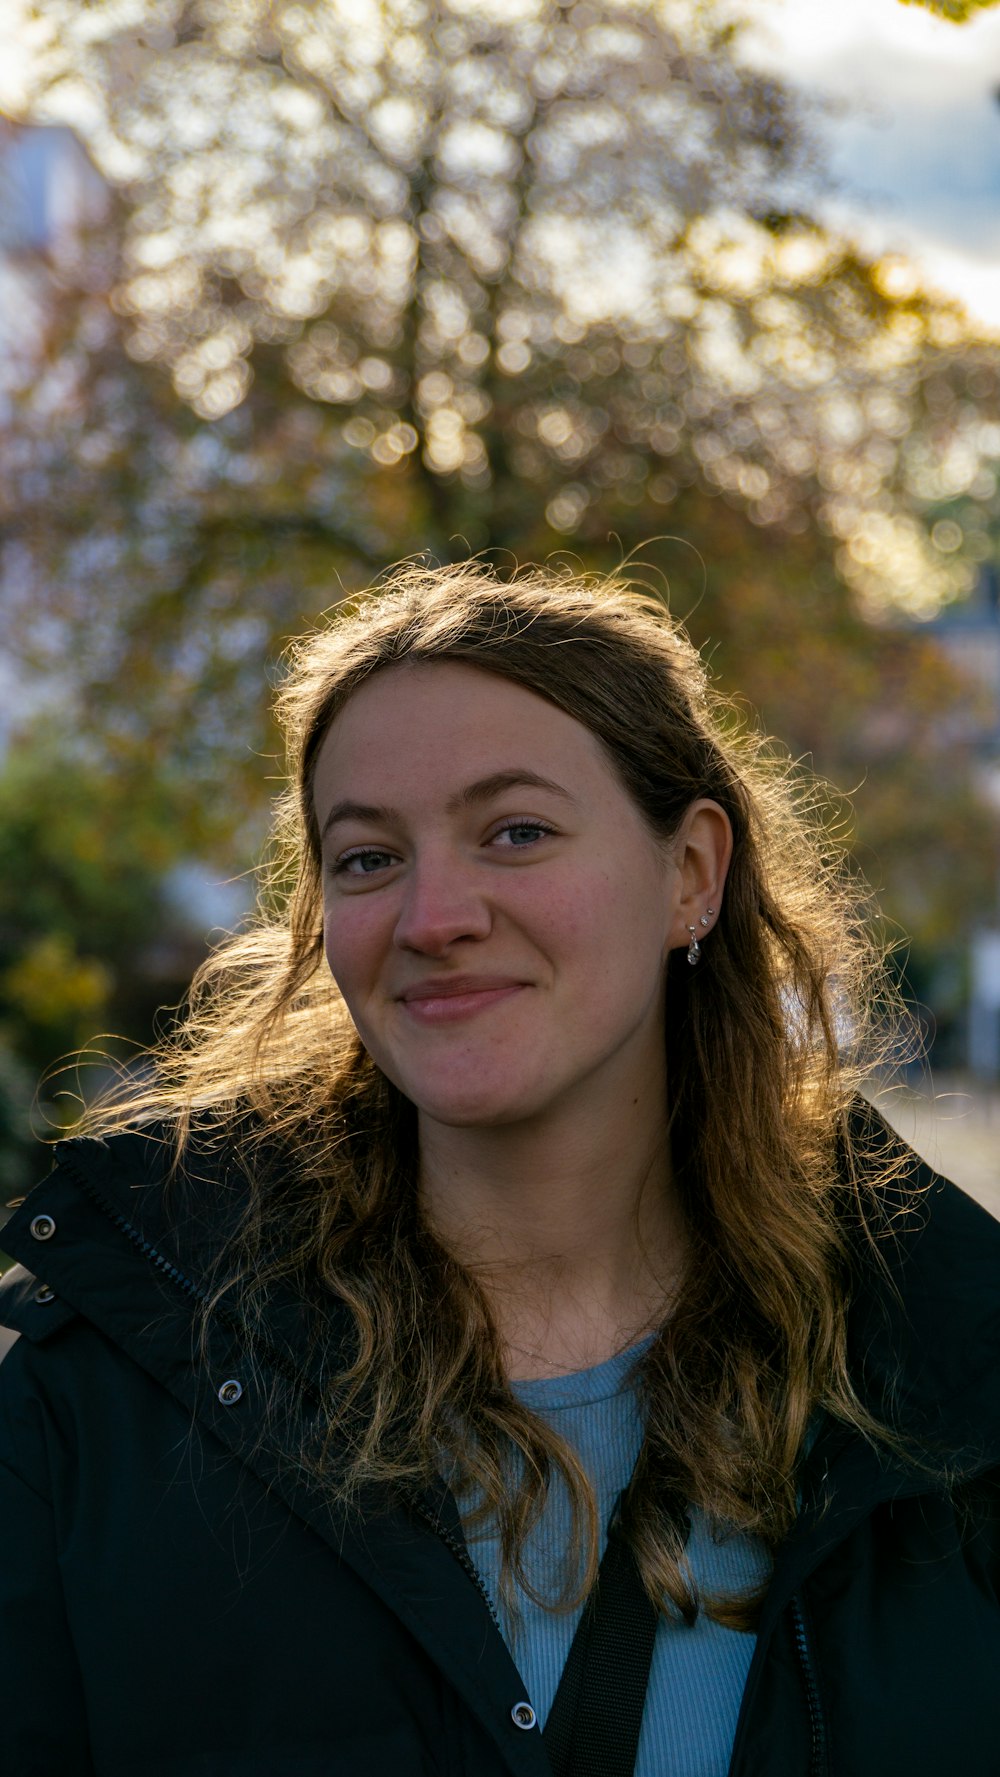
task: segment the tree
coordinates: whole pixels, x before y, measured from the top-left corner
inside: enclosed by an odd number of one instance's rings
[[[898,263],[869,264],[807,220],[812,161],[803,114],[787,91],[733,59],[736,24],[727,6],[634,0],[608,8],[530,0],[514,11],[388,0],[363,24],[331,4],[151,4],[97,14],[65,0],[43,0],[34,112],[55,114],[86,92],[88,146],[122,193],[120,264],[106,269],[132,360],[169,370],[177,397],[208,425],[146,449],[122,437],[120,389],[94,387],[93,344],[77,335],[74,370],[89,422],[86,452],[106,488],[118,441],[126,456],[123,494],[142,521],[138,550],[91,525],[84,562],[68,562],[86,605],[87,564],[105,608],[110,581],[124,614],[136,606],[135,577],[213,584],[205,613],[224,623],[223,563],[235,535],[264,549],[313,547],[354,581],[407,537],[445,554],[458,534],[474,548],[523,548],[529,502],[547,517],[543,536],[605,537],[609,509],[671,505],[677,487],[718,486],[761,524],[799,529],[817,517],[844,546],[840,570],[868,602],[939,603],[967,588],[966,564],[933,550],[893,483],[927,352],[951,352],[962,333],[956,312],[926,301]],[[160,466],[168,453],[159,496],[139,498],[138,477]],[[107,337],[108,319],[89,310],[83,331]],[[80,485],[56,441],[55,475]],[[30,450],[26,468],[45,499],[50,491]],[[17,488],[22,536],[32,520]],[[56,354],[64,403],[67,352]]]
[[[0,1108],[0,1172],[0,1186],[19,1183],[32,1158],[30,1103],[39,1075],[56,1059],[86,1043],[99,1031],[116,1031],[135,1041],[148,1038],[156,1008],[179,999],[204,951],[204,936],[178,889],[176,866],[200,835],[184,825],[167,775],[150,772],[138,796],[134,785],[87,758],[77,739],[49,720],[40,721],[9,750],[0,771],[0,852],[9,863],[0,881]],[[45,1155],[33,1159],[45,1169]]]
[[[973,19],[980,13],[997,5],[998,0],[902,0],[902,4],[911,4],[918,5],[942,18],[954,23],[966,23]]]
[[[540,558],[561,547],[600,567],[640,549],[727,679],[758,699],[775,730],[851,789],[873,749],[888,783],[925,764],[923,804],[946,823],[971,807],[963,758],[946,750],[947,712],[966,693],[922,638],[898,629],[896,611],[928,614],[969,588],[975,564],[942,523],[989,538],[1000,411],[995,353],[970,339],[957,308],[928,298],[900,259],[868,260],[810,220],[816,176],[806,112],[787,90],[738,62],[738,19],[722,2],[525,0],[516,8],[390,0],[369,10],[277,0],[136,0],[126,11],[39,0],[31,119],[73,115],[114,196],[109,224],[46,269],[37,359],[9,396],[0,454],[6,640],[28,669],[46,675],[119,789],[119,815],[169,780],[176,848],[244,860],[266,783],[265,661],[317,611],[414,548]],[[991,904],[995,821],[969,822],[976,858],[959,883],[925,871],[918,895],[901,817],[878,797],[890,898],[927,941]],[[876,717],[888,699],[897,716],[892,747],[878,751]],[[875,827],[861,791],[861,843],[873,846]]]

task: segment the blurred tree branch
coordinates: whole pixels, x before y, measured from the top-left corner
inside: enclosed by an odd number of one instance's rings
[[[993,8],[998,4],[998,0],[902,0],[902,4],[919,6],[951,22],[962,24],[977,16],[980,12]]]
[[[403,554],[490,551],[501,566],[564,549],[585,565],[632,570],[665,590],[722,672],[762,708],[766,722],[858,798],[859,847],[894,913],[930,947],[994,906],[996,821],[977,801],[970,773],[969,689],[909,622],[964,596],[996,543],[1000,382],[994,345],[974,339],[956,306],[928,296],[899,257],[870,260],[812,217],[821,171],[804,102],[738,60],[739,11],[720,0],[524,1],[518,9],[385,0],[361,18],[348,0],[107,0],[37,0],[34,84],[24,122],[70,118],[108,184],[108,217],[32,267],[30,343],[8,380],[0,426],[1,638],[23,674],[47,685],[68,756],[81,751],[91,772],[80,805],[100,810],[105,777],[121,823],[168,788],[170,852],[243,860],[266,792],[260,760],[274,749],[264,707],[282,641]],[[80,957],[113,966],[101,934],[77,945]],[[11,916],[11,949],[42,939]]]

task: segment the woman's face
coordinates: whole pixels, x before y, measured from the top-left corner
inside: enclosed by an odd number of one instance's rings
[[[510,1124],[582,1103],[663,1070],[664,963],[669,949],[687,942],[676,850],[657,843],[588,729],[544,699],[500,677],[466,664],[443,662],[390,668],[364,682],[333,722],[320,751],[315,780],[316,811],[323,836],[325,941],[329,965],[365,1046],[380,1068],[426,1117],[452,1127]]]

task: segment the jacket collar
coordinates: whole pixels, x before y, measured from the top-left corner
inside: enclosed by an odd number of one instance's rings
[[[362,1522],[333,1516],[316,1489],[276,1449],[293,1447],[313,1402],[322,1355],[303,1360],[302,1309],[292,1295],[275,1299],[252,1358],[238,1329],[222,1313],[211,1316],[204,1362],[196,1326],[212,1261],[244,1204],[242,1178],[214,1151],[193,1146],[182,1174],[170,1179],[170,1146],[155,1129],[100,1141],[61,1144],[56,1170],[4,1228],[4,1247],[56,1290],[57,1303],[39,1308],[31,1291],[1,1317],[28,1333],[73,1309],[87,1317],[187,1406],[351,1563],[418,1636],[495,1735],[517,1697],[519,1678],[498,1634],[486,1659],[483,1607],[473,1584],[439,1538],[433,1546],[433,1606],[428,1605],[428,1538],[410,1511],[368,1500],[379,1525],[375,1548]],[[1000,1464],[1000,1223],[910,1153],[875,1225],[862,1223],[846,1185],[844,1213],[854,1275],[847,1331],[850,1367],[860,1394],[875,1415],[889,1418],[929,1454],[930,1471],[871,1444],[826,1416],[803,1468],[800,1523],[778,1555],[761,1631],[813,1569],[877,1504],[943,1486],[944,1471],[967,1477]],[[518,1734],[502,1747],[512,1771],[542,1777],[540,1736]],[[876,1152],[895,1139],[871,1108],[861,1108],[864,1138]],[[452,1542],[460,1539],[447,1498],[421,1504]],[[277,1441],[263,1439],[265,1400],[276,1401],[288,1418]],[[39,1215],[51,1215],[57,1231],[42,1243],[32,1237],[31,1225]],[[239,1397],[227,1406],[218,1392],[231,1380],[240,1384]]]
[[[977,1202],[941,1177],[900,1142],[871,1106],[858,1115],[873,1158],[881,1159],[889,1148],[900,1158],[899,1179],[882,1194],[877,1214],[863,1229],[856,1211],[848,1226],[853,1276],[848,1324],[848,1365],[861,1396],[874,1413],[898,1427],[933,1459],[936,1455],[957,1474],[971,1474],[1000,1461],[1000,1224]]]
[[[774,1573],[760,1623],[762,1637],[806,1577],[880,1504],[943,1490],[1000,1466],[1000,1222],[904,1146],[870,1105],[860,1104],[854,1112],[855,1132],[874,1159],[882,1160],[890,1148],[900,1161],[896,1184],[885,1191],[875,1220],[858,1214],[857,1198],[849,1196],[844,1215],[853,1278],[847,1325],[849,1371],[861,1399],[878,1420],[899,1430],[916,1460],[869,1441],[825,1413],[800,1475],[801,1507],[796,1529],[776,1555]]]
[[[238,1209],[238,1186],[203,1154],[183,1177],[168,1183],[169,1151],[154,1135],[127,1135],[104,1142],[61,1144],[57,1167],[4,1227],[4,1245],[23,1265],[43,1274],[57,1300],[39,1304],[36,1279],[21,1273],[0,1284],[0,1319],[30,1338],[43,1337],[77,1311],[137,1362],[349,1564],[415,1636],[493,1738],[512,1777],[551,1777],[541,1734],[516,1730],[511,1711],[524,1697],[524,1685],[468,1571],[463,1569],[460,1526],[448,1490],[416,1501],[419,1511],[369,1495],[354,1514],[334,1513],[321,1492],[287,1456],[308,1432],[316,1379],[302,1373],[294,1338],[301,1315],[292,1299],[277,1304],[264,1338],[249,1351],[245,1339],[224,1313],[211,1315],[202,1346],[199,1310],[207,1294],[203,1278],[223,1223]],[[205,1216],[206,1193],[214,1195],[217,1214]]]

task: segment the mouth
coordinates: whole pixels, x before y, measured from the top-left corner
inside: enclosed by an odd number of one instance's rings
[[[407,1014],[421,1025],[447,1023],[472,1016],[493,1007],[523,991],[525,984],[510,981],[491,984],[426,984],[402,996],[400,1003]]]

